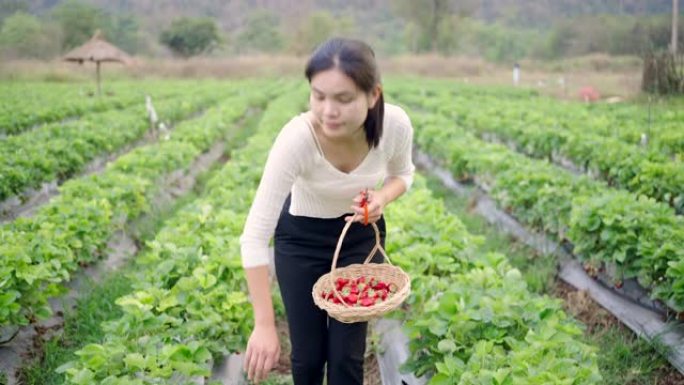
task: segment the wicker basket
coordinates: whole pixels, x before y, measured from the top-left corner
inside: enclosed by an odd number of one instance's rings
[[[330,272],[320,277],[314,285],[312,291],[313,300],[318,307],[326,311],[330,317],[344,323],[362,322],[381,317],[386,313],[398,307],[408,296],[410,292],[410,278],[401,268],[392,265],[385,251],[381,245],[379,229],[375,223],[371,224],[375,232],[376,243],[363,264],[354,264],[341,268],[336,267],[343,240],[350,226],[354,223],[353,219],[345,225],[339,238],[334,255]],[[341,300],[341,296],[334,283],[338,277],[350,279],[362,276],[371,276],[388,283],[396,285],[397,290],[383,302],[366,307],[361,306],[355,307],[344,302],[336,304],[321,297],[320,293],[332,291]],[[378,250],[389,264],[381,263],[369,263]]]

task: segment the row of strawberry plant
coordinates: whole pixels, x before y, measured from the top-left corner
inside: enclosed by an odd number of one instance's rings
[[[82,385],[96,383],[105,385],[124,384],[146,385],[151,384],[190,383],[193,377],[211,375],[210,363],[211,356],[244,350],[252,325],[252,311],[245,294],[246,288],[240,257],[239,238],[250,202],[258,184],[262,165],[278,128],[282,127],[293,114],[297,113],[305,100],[304,89],[284,95],[270,103],[261,120],[256,134],[248,140],[246,146],[234,152],[226,166],[208,182],[206,195],[179,211],[175,217],[167,221],[164,227],[142,255],[136,259],[135,285],[131,293],[116,300],[124,313],[122,318],[103,325],[108,334],[104,342],[86,345],[77,353],[78,358],[57,369],[67,374],[69,383]]]
[[[0,201],[19,194],[29,188],[34,188],[53,180],[64,180],[83,169],[88,162],[99,156],[113,152],[142,137],[149,128],[149,123],[144,106],[140,105],[129,108],[85,115],[82,119],[64,124],[51,124],[24,134],[7,138],[0,143]],[[159,116],[166,121],[177,121],[211,104],[227,92],[214,84],[196,90],[191,95],[159,101],[156,107]]]
[[[418,82],[398,81],[398,91],[405,95],[418,95],[423,93],[420,89],[429,88],[431,93],[441,96],[436,99],[431,97],[430,103],[446,112],[454,113],[460,119],[472,125],[496,126],[500,124],[540,127],[547,130],[566,131],[597,137],[612,138],[623,144],[643,146],[644,134],[647,139],[647,148],[656,153],[681,159],[684,154],[684,134],[679,128],[684,117],[684,113],[674,105],[665,104],[658,107],[658,114],[651,113],[648,106],[630,103],[608,104],[588,104],[572,102],[564,102],[541,96],[537,92],[527,91],[508,91],[501,87],[485,90],[476,87],[441,81],[424,81]]]
[[[105,252],[107,240],[130,219],[136,218],[147,210],[163,179],[174,171],[187,168],[195,158],[227,134],[236,120],[242,116],[250,105],[261,104],[278,89],[263,90],[263,83],[254,82],[242,85],[255,90],[230,97],[218,106],[207,111],[202,118],[182,122],[171,134],[169,139],[134,150],[109,165],[103,174],[68,181],[62,186],[60,195],[38,211],[33,217],[20,219],[0,227],[0,277],[0,325],[12,324],[17,325],[26,324],[36,317],[46,317],[51,313],[46,299],[61,293],[60,283],[68,280],[72,272],[100,257]]]
[[[412,191],[388,208],[388,253],[394,262],[406,270],[412,278],[412,293],[405,313],[396,315],[404,320],[411,354],[403,368],[419,376],[428,375],[431,385],[450,384],[598,384],[601,380],[597,364],[596,349],[581,342],[582,326],[565,314],[559,301],[533,294],[528,289],[518,270],[513,269],[503,254],[481,252],[482,238],[469,234],[461,221],[447,211],[442,201],[433,197],[422,178],[417,180]]]
[[[4,91],[0,98],[0,135],[15,135],[25,131],[36,125],[46,123],[55,122],[89,113],[124,108],[137,103],[143,105],[145,101],[145,95],[151,95],[155,101],[159,98],[163,98],[179,94],[179,90],[190,85],[185,82],[162,82],[146,81],[144,82],[113,82],[108,85],[114,96],[92,97],[84,94],[81,85],[70,83],[65,84],[57,83],[31,82],[3,82]]]
[[[684,311],[684,251],[684,218],[674,214],[669,206],[650,198],[610,188],[605,184],[582,175],[578,176],[545,161],[530,159],[502,145],[483,142],[446,117],[436,114],[416,114],[417,125],[421,128],[417,135],[417,143],[461,180],[475,179],[497,201],[498,205],[531,227],[554,234],[561,240],[572,243],[576,255],[597,270],[610,266],[616,267],[615,285],[619,286],[624,278],[635,278],[650,291],[653,298],[661,300],[677,312]]]
[[[542,119],[545,115],[571,109],[570,105],[538,98],[534,99],[522,98],[513,103],[500,102],[505,99],[487,95],[483,97],[466,92],[444,93],[431,98],[430,103],[437,108],[431,109],[451,117],[461,126],[474,131],[480,138],[491,139],[491,135],[510,144],[516,150],[529,156],[562,162],[568,160],[588,174],[605,181],[611,186],[628,190],[640,195],[645,195],[670,205],[680,214],[684,212],[684,163],[680,160],[672,160],[660,152],[624,142],[618,138],[599,134],[593,126],[568,126],[569,123],[551,125],[555,118]],[[535,109],[538,103],[551,106],[541,113]],[[424,107],[426,99],[415,101]]]

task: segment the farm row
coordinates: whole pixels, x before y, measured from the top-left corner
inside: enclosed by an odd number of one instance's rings
[[[604,182],[585,175],[578,175],[548,161],[532,159],[501,144],[488,142],[478,138],[471,127],[460,123],[444,108],[436,108],[434,102],[422,102],[414,97],[409,100],[414,108],[411,115],[417,128],[416,142],[425,151],[429,153],[461,180],[475,180],[490,193],[501,207],[532,228],[548,232],[573,245],[575,254],[597,269],[616,268],[615,283],[618,287],[623,279],[634,278],[651,291],[653,297],[665,303],[678,313],[684,310],[684,250],[684,218],[680,216],[667,204],[645,196],[612,187]]]
[[[249,107],[265,103],[282,85],[267,91],[256,86],[256,82],[242,83],[245,89],[255,90],[248,92],[229,92],[219,105],[204,112],[201,117],[184,121],[177,126],[167,139],[137,148],[109,164],[103,173],[82,178],[72,179],[61,186],[59,195],[28,218],[21,218],[0,227],[0,271],[4,277],[0,284],[0,325],[23,325],[34,319],[49,316],[47,299],[62,292],[60,283],[69,280],[70,275],[81,266],[92,262],[105,252],[107,242],[114,232],[130,220],[139,216],[149,209],[151,199],[165,176],[189,166],[196,157],[208,149],[224,136],[231,123],[243,116]]]
[[[27,218],[20,218],[0,228],[0,326],[25,325],[50,314],[47,299],[64,294],[63,286],[82,266],[96,263],[107,251],[107,242],[117,230],[148,212],[166,177],[189,166],[200,155],[225,138],[251,108],[265,109],[256,132],[207,183],[201,196],[178,210],[135,258],[131,291],[116,301],[124,316],[102,324],[105,339],[82,347],[73,359],[59,368],[71,384],[155,384],[188,383],[211,374],[211,363],[222,355],[243,351],[253,324],[240,258],[238,240],[270,146],[280,127],[306,106],[306,86],[249,80],[231,84],[201,85],[182,97],[172,90],[154,104],[163,120],[177,122],[166,138],[138,147],[109,164],[101,174],[72,179],[90,159],[141,138],[150,127],[141,106],[123,105],[103,110],[88,107],[77,121],[43,125],[3,139],[5,168],[36,176],[14,179],[7,197],[56,178],[65,180],[58,196]],[[429,82],[398,81],[390,86],[390,95],[407,108],[415,128],[415,143],[461,179],[478,181],[501,206],[529,226],[550,232],[573,245],[575,254],[599,268],[615,267],[617,280],[635,277],[658,298],[680,313],[684,308],[684,219],[675,212],[681,205],[681,186],[665,184],[649,197],[639,195],[661,175],[641,177],[647,167],[669,167],[678,178],[679,153],[664,149],[656,139],[642,146],[629,135],[613,136],[597,120],[583,132],[574,116],[585,107],[560,108],[551,129],[544,120],[553,109],[544,105],[528,118],[522,112],[538,102],[533,95],[518,91],[482,91]],[[599,384],[602,380],[595,348],[581,342],[582,326],[563,311],[560,301],[531,293],[504,254],[483,252],[482,239],[469,233],[459,218],[449,214],[419,175],[411,191],[388,208],[387,255],[411,275],[413,292],[404,307],[390,316],[402,320],[411,342],[406,370],[431,378],[429,384]],[[597,145],[634,153],[633,161],[613,164],[617,170],[600,168],[609,159],[589,148]],[[592,173],[581,176],[537,157],[552,160],[569,159]],[[664,137],[674,114],[662,118],[652,138]],[[572,157],[576,148],[586,149],[585,158]],[[627,111],[596,108],[607,114]],[[509,145],[483,141],[494,138]]]

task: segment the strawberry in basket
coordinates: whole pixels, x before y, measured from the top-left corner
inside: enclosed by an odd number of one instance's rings
[[[347,305],[368,307],[386,301],[390,296],[398,290],[395,284],[382,281],[375,278],[369,278],[362,276],[357,279],[337,278],[335,284],[335,288],[340,295],[341,299],[336,296],[333,290],[321,292],[321,296],[324,300],[338,304],[342,304],[343,300]]]

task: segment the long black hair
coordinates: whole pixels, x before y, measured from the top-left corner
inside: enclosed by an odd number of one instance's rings
[[[321,44],[314,52],[306,65],[305,75],[310,83],[312,77],[318,73],[333,68],[337,68],[353,80],[362,91],[370,93],[376,85],[380,85],[380,74],[376,62],[374,53],[370,46],[359,40],[340,38],[332,38]],[[367,143],[372,147],[377,147],[383,132],[384,100],[382,93],[373,107],[368,110],[368,114],[364,124],[364,128]]]

